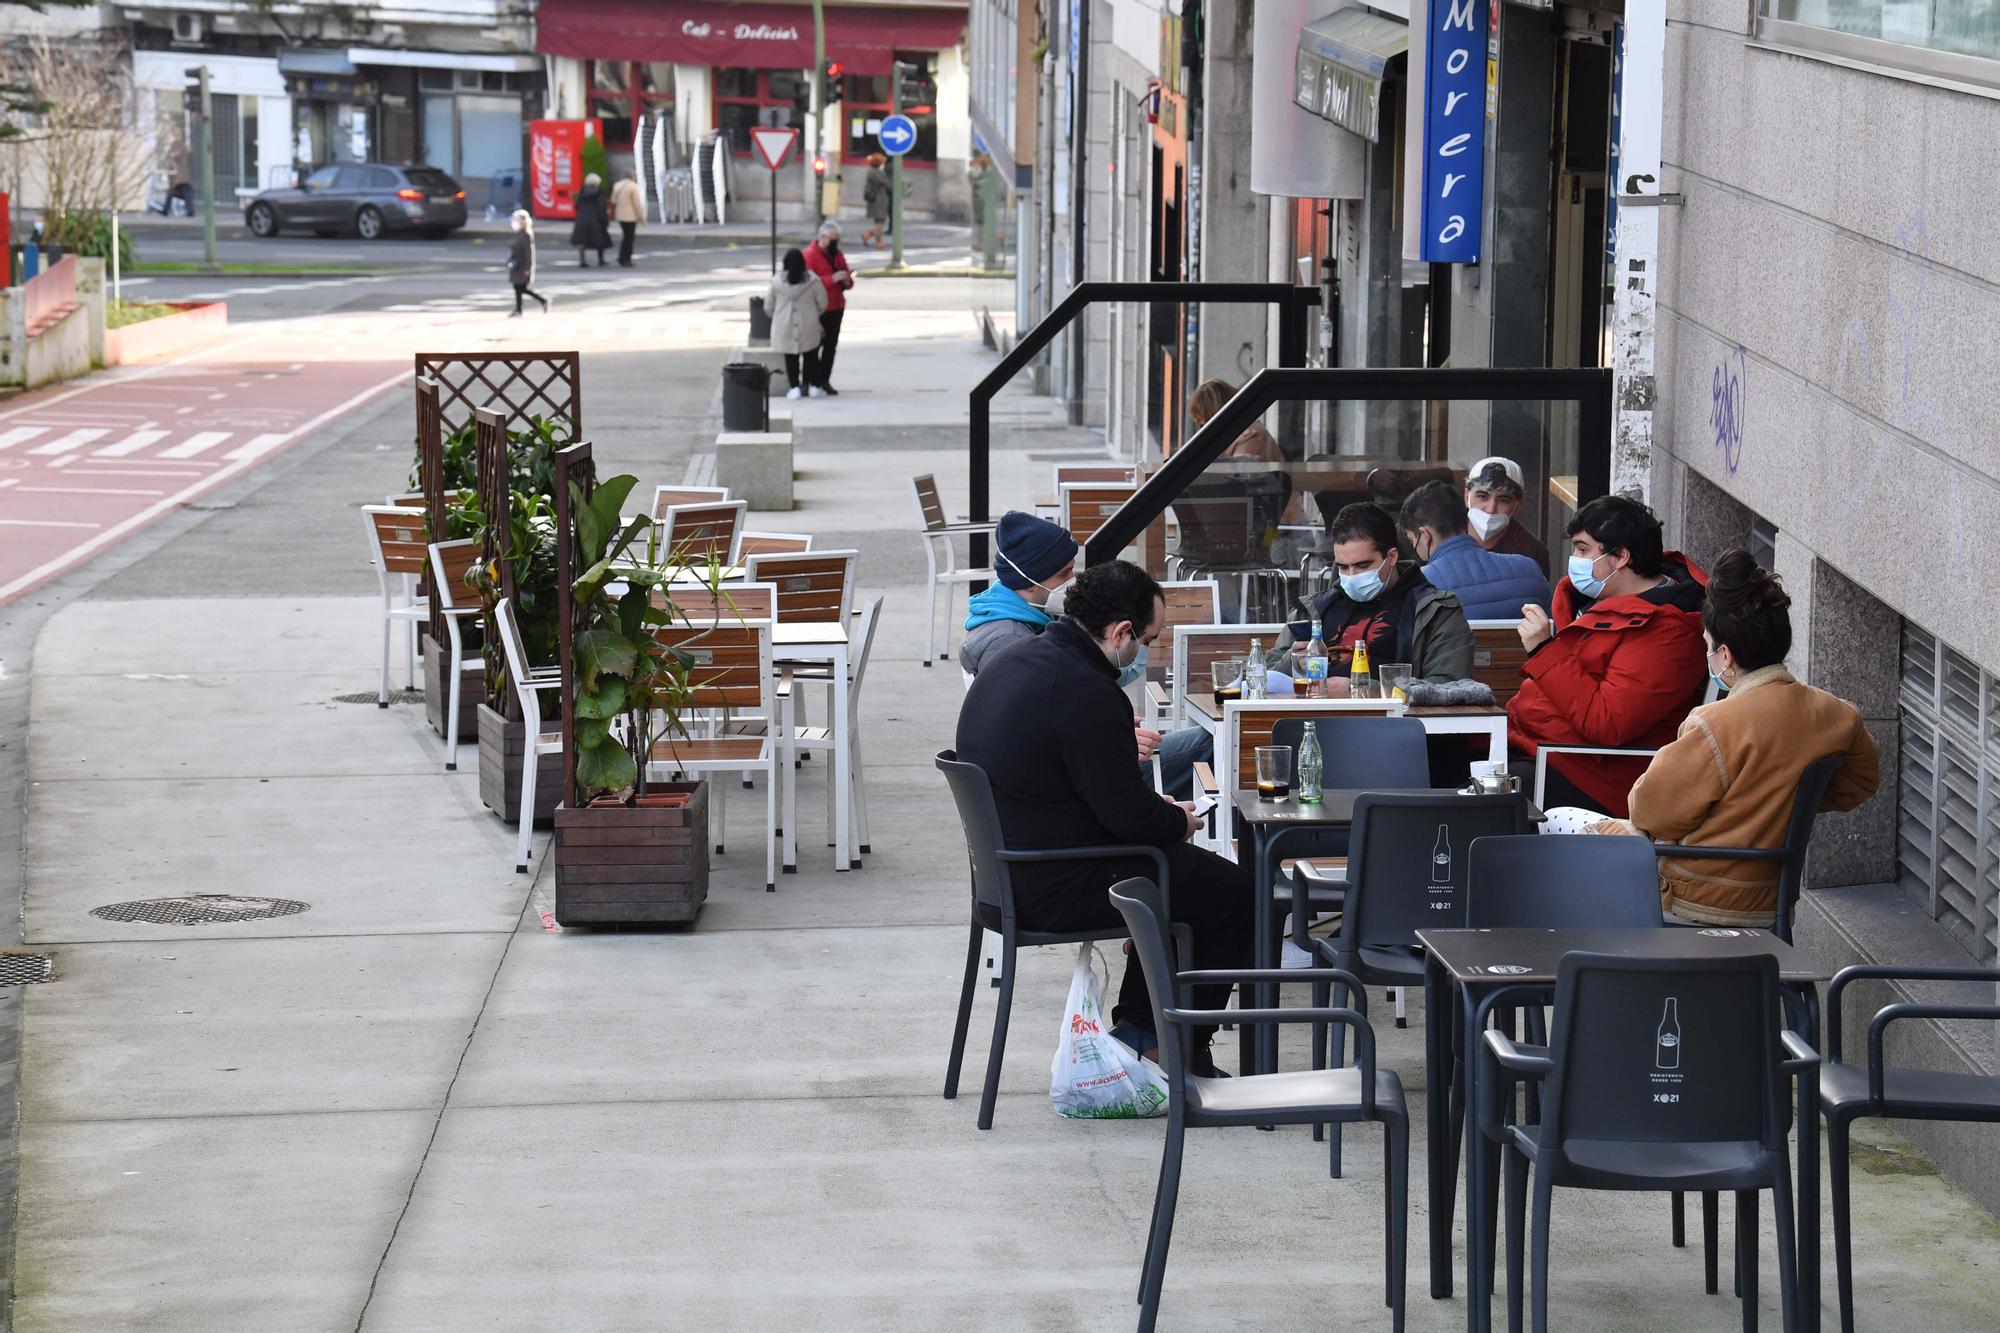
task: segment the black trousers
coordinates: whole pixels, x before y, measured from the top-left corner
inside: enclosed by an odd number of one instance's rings
[[[622,266],[629,266],[632,261],[637,222],[620,221],[621,235],[618,251],[618,263]]]
[[[798,353],[783,353],[784,368],[789,388],[799,388],[801,383],[802,360],[809,371],[814,353],[808,352],[802,355]]]
[[[521,313],[523,296],[529,296],[546,305],[546,299],[524,284],[516,284],[513,288],[514,293],[515,313]]]
[[[829,384],[842,321],[845,309],[838,311],[828,311],[821,314],[822,339],[817,352],[808,355],[812,358],[808,363],[808,383],[824,388]]]
[[[1166,850],[1172,919],[1191,927],[1193,958],[1177,960],[1180,969],[1240,969],[1250,966],[1254,924],[1250,874],[1245,868],[1203,849],[1182,842]],[[1051,932],[1121,926],[1124,920],[1107,895],[1111,886],[1130,877],[1154,877],[1157,868],[1147,859],[1078,862],[1051,866],[1019,865],[1014,870],[1017,918],[1023,927]],[[1129,956],[1112,1021],[1159,1033],[1138,957]],[[1194,986],[1191,997],[1196,1008],[1220,1010],[1228,1004],[1230,985]],[[1206,1046],[1217,1029],[1205,1025],[1194,1030],[1195,1049]]]

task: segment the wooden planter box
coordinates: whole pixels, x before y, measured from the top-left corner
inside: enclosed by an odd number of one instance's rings
[[[562,925],[655,925],[692,923],[705,900],[709,876],[708,783],[654,785],[653,792],[688,792],[686,804],[676,807],[591,806],[580,809],[559,806],[555,812],[555,919]]]
[[[426,716],[433,730],[442,737],[445,733],[444,718],[449,698],[449,669],[450,659],[448,643],[432,641],[426,635],[422,653]],[[477,650],[469,650],[464,680],[461,687],[458,738],[461,743],[479,740],[478,711],[484,699],[484,661]]]
[[[509,721],[482,702],[477,711],[480,792],[483,803],[511,825],[518,821],[521,780],[521,759],[527,740],[526,725],[520,721]],[[563,764],[560,751],[538,757],[534,819],[537,825],[549,825],[562,798]]]

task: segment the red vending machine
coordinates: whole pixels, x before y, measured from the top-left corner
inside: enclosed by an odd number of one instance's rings
[[[529,171],[530,209],[537,218],[573,219],[575,215],[574,193],[581,188],[583,176],[583,142],[586,134],[602,136],[597,120],[532,120],[530,124],[530,166]]]

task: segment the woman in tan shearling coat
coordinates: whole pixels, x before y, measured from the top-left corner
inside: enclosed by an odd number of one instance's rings
[[[1725,552],[1711,572],[1702,618],[1710,671],[1728,694],[1689,713],[1674,740],[1658,752],[1630,792],[1630,821],[1595,819],[1576,811],[1554,821],[1603,833],[1639,833],[1656,841],[1698,845],[1774,848],[1783,843],[1799,779],[1810,764],[1832,753],[1845,757],[1822,799],[1821,811],[1849,811],[1871,797],[1878,784],[1878,748],[1854,705],[1796,680],[1782,665],[1791,645],[1790,600],[1777,577],[1759,568],[1747,551]],[[1678,918],[1715,925],[1770,926],[1776,909],[1778,866],[1772,862],[1660,858],[1662,907]]]

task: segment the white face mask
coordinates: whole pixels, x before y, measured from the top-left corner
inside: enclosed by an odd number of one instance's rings
[[[1467,513],[1473,531],[1482,542],[1490,540],[1510,524],[1512,518],[1507,514],[1472,509]]]

